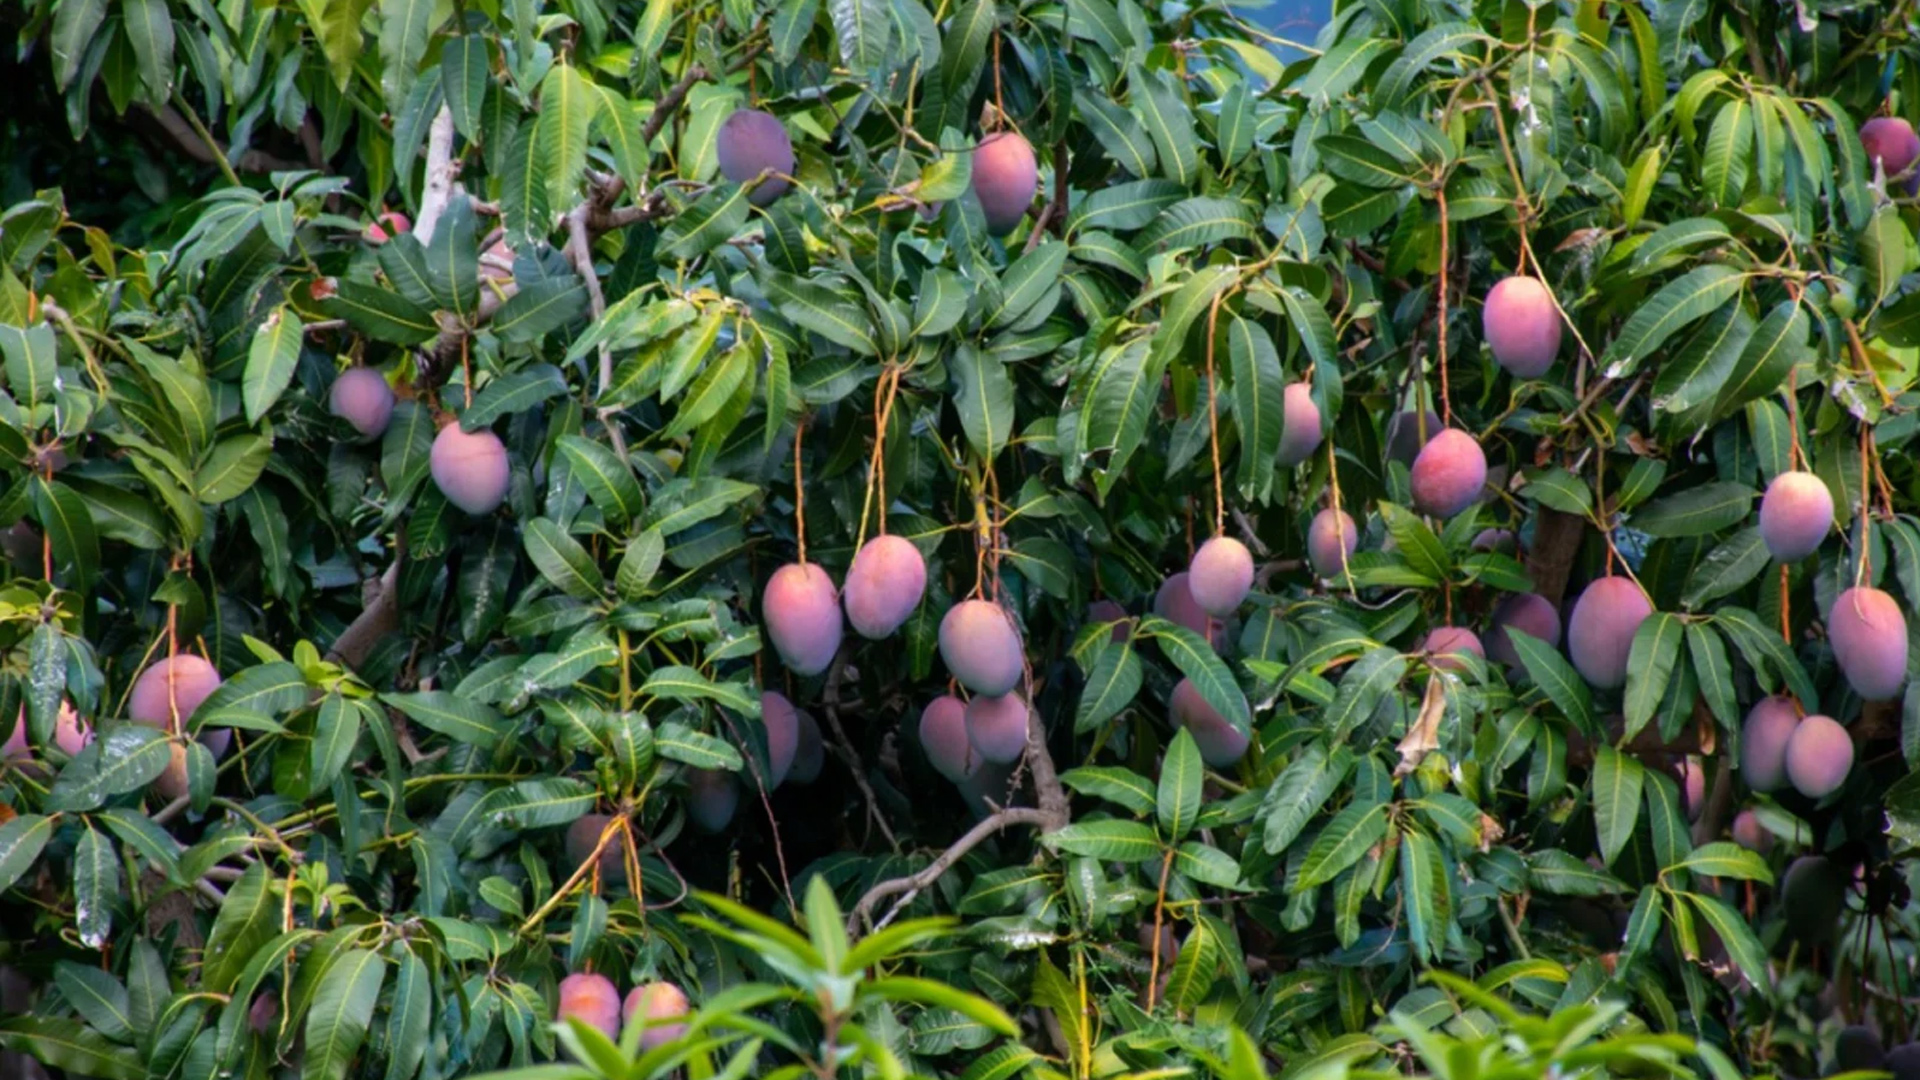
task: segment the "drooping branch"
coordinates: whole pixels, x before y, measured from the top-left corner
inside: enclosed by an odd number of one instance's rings
[[[860,925],[869,920],[874,906],[889,896],[901,895],[885,916],[872,926],[876,931],[886,925],[923,890],[931,885],[976,846],[1003,829],[1017,825],[1034,825],[1046,830],[1051,820],[1047,810],[1007,807],[990,814],[957,840],[925,868],[914,874],[877,883],[864,894],[856,904],[849,919],[849,932],[857,933]]]

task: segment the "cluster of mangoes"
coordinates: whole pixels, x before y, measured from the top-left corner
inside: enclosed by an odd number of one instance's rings
[[[623,1025],[642,1024],[645,1030],[640,1038],[640,1049],[649,1050],[683,1037],[687,1025],[680,1021],[689,1013],[689,1001],[682,989],[671,982],[659,981],[636,985],[623,1001],[613,981],[599,973],[583,972],[569,975],[559,983],[556,1019],[561,1022],[576,1019],[602,1032],[611,1040],[619,1040]]]

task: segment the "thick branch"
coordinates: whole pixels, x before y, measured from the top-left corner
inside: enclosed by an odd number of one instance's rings
[[[193,159],[204,164],[219,165],[225,158],[228,148],[216,142],[210,145],[197,134],[185,116],[172,106],[147,107],[148,113],[163,133],[183,152]],[[251,148],[244,151],[232,165],[239,172],[261,174],[302,169],[301,164],[279,158],[262,150]]]
[[[352,669],[362,666],[378,640],[398,627],[397,576],[400,560],[397,556],[378,580],[367,585],[367,598],[362,612],[336,639],[327,654],[327,660],[343,663]]]
[[[1028,740],[1026,761],[1032,775],[1041,817],[1035,823],[1048,833],[1064,828],[1070,821],[1070,805],[1047,746],[1044,723],[1037,708],[1028,709]],[[1029,682],[1029,701],[1033,701]]]
[[[929,865],[915,874],[878,883],[867,891],[857,903],[849,919],[849,931],[857,933],[860,925],[868,920],[875,905],[890,896],[905,894],[873,928],[877,930],[889,922],[923,890],[931,885],[971,850],[1002,829],[1016,825],[1035,825],[1047,831],[1051,819],[1046,811],[1027,808],[1008,807],[999,810],[983,819],[957,840]],[[1051,772],[1051,761],[1046,768]]]
[[[429,133],[426,176],[417,221],[412,230],[422,246],[429,244],[451,195],[458,166],[452,152],[455,131],[450,109],[444,105],[432,121]]]
[[[1535,593],[1557,606],[1561,604],[1573,564],[1578,554],[1586,526],[1585,518],[1541,506],[1539,510],[1528,560],[1528,572],[1533,584]]]
[[[395,548],[393,560],[378,580],[367,585],[362,613],[340,634],[328,651],[328,658],[356,669],[363,664],[377,642],[399,626],[397,575],[404,553],[404,539]],[[425,183],[414,234],[422,245],[429,243],[451,195],[459,164],[453,153],[454,128],[450,110],[443,106],[430,126]]]

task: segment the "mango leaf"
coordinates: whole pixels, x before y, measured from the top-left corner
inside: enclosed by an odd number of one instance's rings
[[[567,392],[566,380],[562,372],[551,364],[537,363],[490,381],[475,396],[472,404],[461,413],[460,422],[463,431],[474,432],[490,427],[498,418],[522,412]]]
[[[1744,288],[1746,275],[1725,265],[1707,263],[1667,284],[1634,311],[1601,358],[1602,371],[1610,378],[1621,378],[1633,373],[1643,361],[1652,355],[1674,334],[1687,325],[1718,309],[1731,300]]]
[[[1004,363],[987,351],[963,344],[956,349],[951,361],[954,383],[953,402],[970,445],[983,462],[992,462],[1011,435],[1014,419],[1014,388]]]
[[[315,989],[305,1028],[305,1053],[301,1080],[344,1080],[367,1034],[385,975],[386,963],[377,951],[359,948],[343,951],[334,957]]]
[[[1592,783],[1592,792],[1597,838],[1602,859],[1610,865],[1617,859],[1630,840],[1639,816],[1642,790],[1646,778],[1644,768],[1637,760],[1623,754],[1611,746],[1605,744],[1595,747]]]
[[[1161,766],[1156,804],[1157,816],[1163,835],[1174,841],[1183,839],[1199,814],[1204,771],[1199,750],[1190,731],[1181,726],[1170,743]]]

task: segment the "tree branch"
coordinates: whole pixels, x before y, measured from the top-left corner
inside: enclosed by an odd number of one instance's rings
[[[1051,820],[1047,811],[1007,806],[983,819],[957,840],[930,864],[915,874],[878,883],[868,890],[857,903],[849,919],[849,933],[857,933],[861,923],[868,920],[875,905],[890,896],[905,894],[872,929],[877,930],[885,926],[923,890],[931,885],[971,850],[1002,829],[1016,825],[1035,825],[1046,831]],[[1046,767],[1051,771],[1051,761]]]
[[[363,611],[335,640],[326,657],[354,669],[363,665],[377,642],[399,626],[397,575],[405,553],[404,533],[398,535],[392,561],[377,581],[366,584]],[[429,243],[451,196],[459,164],[453,153],[454,128],[450,110],[443,105],[430,126],[426,174],[420,209],[412,231],[422,245]]]
[[[262,150],[251,148],[242,152],[238,160],[229,164],[227,160],[228,150],[209,134],[203,139],[186,116],[172,106],[146,107],[147,112],[164,135],[189,157],[202,163],[246,173],[263,174],[279,171],[289,171],[304,168],[301,164],[279,158]]]
[[[849,642],[844,644],[830,665],[828,678],[822,696],[823,709],[834,737],[834,748],[848,768],[856,784],[865,798],[869,814],[897,854],[900,850],[900,845],[879,807],[876,795],[866,778],[863,762],[847,737],[840,719],[840,687],[846,667],[846,661],[854,646]]]
[[[427,168],[422,197],[413,232],[422,246],[429,245],[451,195],[458,165],[452,154],[453,139],[455,131],[450,109],[443,105],[430,125],[427,155]]]
[[[351,668],[357,668],[363,664],[378,640],[398,627],[397,574],[401,559],[396,551],[396,557],[380,578],[367,584],[365,605],[361,614],[337,637],[327,653],[327,660],[342,663]]]

